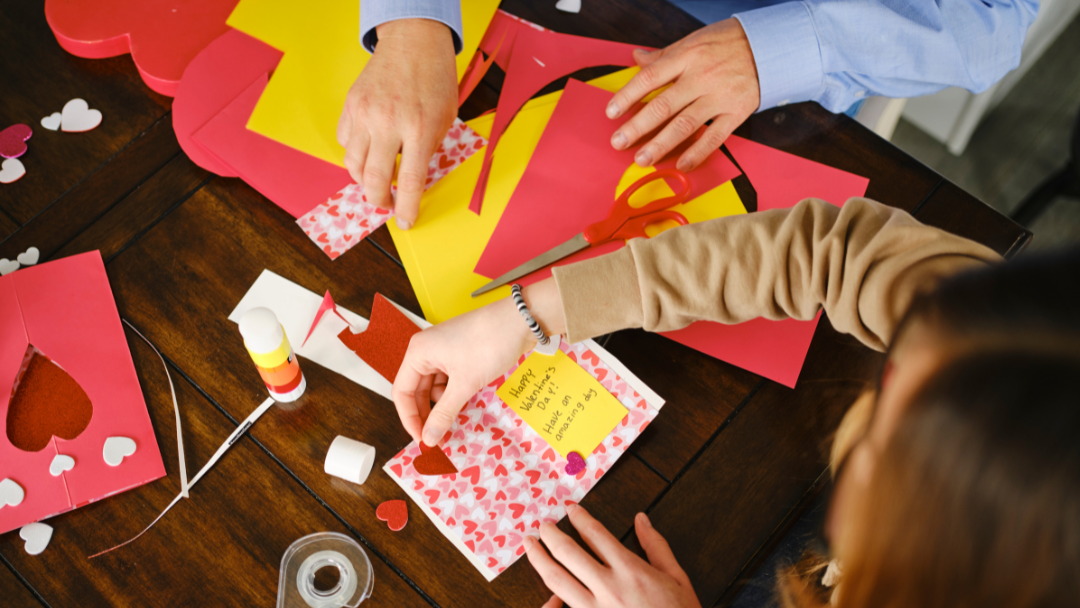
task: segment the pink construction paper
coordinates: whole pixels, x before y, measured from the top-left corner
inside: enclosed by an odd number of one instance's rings
[[[524,173],[475,268],[477,274],[494,278],[572,238],[590,224],[605,219],[616,199],[617,185],[627,169],[633,164],[637,148],[620,151],[610,146],[611,133],[644,106],[640,105],[615,121],[606,118],[605,109],[611,94],[605,90],[571,79],[558,103]],[[691,182],[690,198],[694,198],[738,176],[740,172],[725,155],[717,151],[701,166],[688,174]],[[591,258],[618,249],[623,243],[613,243],[584,250],[553,265],[558,266]],[[518,281],[527,284],[551,276],[549,267]],[[685,146],[674,152],[657,166],[663,168],[673,165]],[[670,184],[676,192],[680,185]]]
[[[795,386],[820,318],[820,314],[812,321],[787,320],[775,321],[759,318],[736,325],[700,322],[664,335],[680,343],[790,387]],[[864,195],[869,183],[868,179],[756,143],[737,136],[731,136],[725,144],[757,192],[758,211],[791,207],[807,197],[820,198],[841,207],[848,198]]]
[[[586,469],[575,475],[567,475],[564,470],[567,462],[496,395],[497,388],[513,373],[513,369],[477,393],[461,411],[441,447],[460,473],[440,476],[423,476],[410,463],[421,453],[415,441],[392,458],[385,468],[417,500],[423,500],[472,553],[493,573],[499,574],[522,556],[524,537],[538,538],[541,523],[559,521],[565,514],[567,505],[579,503],[659,413],[584,344],[570,344],[563,341],[560,348],[593,376],[627,408],[628,414],[586,459]]]
[[[547,84],[584,68],[610,65],[626,67],[636,65],[631,52],[640,46],[538,30],[531,27],[518,27],[512,44],[506,78],[500,96],[485,158],[469,209],[480,215],[493,155],[501,135],[524,104]],[[615,128],[607,118],[602,117],[607,126],[612,134]],[[501,48],[508,48],[505,41]]]
[[[99,251],[95,251],[20,270],[0,278],[0,479],[12,478],[26,491],[26,499],[20,506],[0,508],[0,533],[5,532],[158,479],[166,473]],[[25,452],[11,445],[7,437],[6,414],[14,379],[21,361],[15,362],[14,352],[25,349],[32,344],[71,375],[83,387],[95,410],[87,429],[74,440],[55,439],[49,447],[37,453]],[[134,439],[138,450],[116,467],[108,466],[101,455],[105,440],[115,435]],[[51,477],[48,466],[57,452],[74,458],[75,467],[58,477]]]

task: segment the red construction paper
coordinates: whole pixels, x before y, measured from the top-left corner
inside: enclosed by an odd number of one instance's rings
[[[311,326],[301,346],[305,345],[326,312],[331,310],[348,325],[351,325],[340,313],[337,309],[336,305],[328,289],[325,293],[324,298],[315,316]]]
[[[377,293],[374,300],[371,316],[367,329],[359,334],[354,334],[347,328],[340,333],[338,337],[346,346],[381,375],[392,383],[404,359],[412,335],[419,333],[421,329],[384,297]]]
[[[775,321],[759,318],[736,325],[701,322],[663,335],[680,343],[790,387],[795,386],[820,317],[810,321],[787,320]],[[759,211],[791,207],[805,198],[814,197],[842,206],[848,198],[864,195],[869,183],[868,179],[756,143],[737,136],[730,136],[725,145],[745,173],[756,192]]]
[[[20,506],[0,508],[0,534],[160,478],[165,474],[160,453],[99,251],[95,251],[22,269],[0,278],[0,479],[10,478],[26,490],[26,498]],[[7,438],[7,415],[15,379],[30,343],[62,367],[85,392],[94,408],[89,425],[75,440],[54,439],[49,447],[38,452],[26,452],[14,446]],[[108,467],[101,454],[107,437],[124,436],[135,440],[138,450],[118,467]],[[76,467],[56,478],[49,475],[48,467],[57,453],[73,457]]]
[[[458,471],[442,449],[437,446],[428,446],[420,441],[420,448],[421,454],[412,461],[413,466],[419,474],[427,476],[456,474]]]
[[[85,392],[73,378],[59,366],[30,345],[16,380],[16,387],[9,403],[7,414],[7,437],[14,446],[27,452],[37,452],[46,448],[55,436],[67,440],[75,440],[88,426],[93,414],[93,407]]]
[[[167,96],[175,95],[185,67],[200,50],[228,29],[224,22],[239,0],[175,0],[171,2],[148,2],[144,0],[47,0],[45,4],[46,18],[57,40],[64,49],[76,56],[95,59],[130,53],[144,81],[154,91]]]
[[[521,28],[529,28],[539,31],[552,31],[499,9],[495,14],[479,45],[478,49],[489,55],[493,55],[496,64],[505,71],[508,69],[513,45],[518,33]]]
[[[637,148],[620,151],[610,147],[611,133],[644,107],[640,104],[619,119],[609,120],[604,113],[611,96],[610,92],[570,79],[524,173],[475,268],[477,274],[494,278],[572,238],[590,224],[605,219],[614,203],[618,184],[628,167],[632,165]],[[690,198],[694,198],[736,177],[740,172],[723,153],[717,151],[701,166],[688,174],[691,182]],[[587,259],[619,249],[623,243],[613,243],[584,250],[551,266],[558,266]],[[517,282],[526,284],[551,276],[549,266]],[[661,168],[673,165],[680,154],[691,142],[687,142],[657,165]],[[670,183],[675,191],[680,186]]]
[[[403,500],[397,499],[381,502],[376,511],[377,518],[388,523],[389,528],[393,531],[399,531],[404,528],[408,520],[408,512],[407,503]]]
[[[485,192],[493,155],[502,134],[525,102],[551,82],[585,68],[610,65],[626,67],[636,65],[631,52],[640,46],[538,30],[528,27],[518,27],[511,51],[506,77],[500,96],[483,164],[469,209],[479,215]],[[614,132],[614,127],[607,118],[603,117],[610,134]]]

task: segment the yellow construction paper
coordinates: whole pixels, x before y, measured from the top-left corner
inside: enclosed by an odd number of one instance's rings
[[[561,94],[558,91],[529,101],[516,116],[502,137],[494,157],[482,214],[478,216],[467,208],[478,178],[484,155],[479,151],[428,190],[422,198],[419,219],[412,229],[403,232],[391,221],[387,225],[426,319],[433,323],[441,322],[509,295],[509,286],[504,286],[473,299],[469,294],[491,280],[473,271],[526,168]],[[693,222],[746,211],[732,186],[729,182],[675,208]],[[637,68],[630,68],[590,81],[591,85],[615,92],[637,72]],[[655,169],[632,165],[622,179],[612,201],[630,184]],[[494,115],[488,114],[467,122],[472,128],[486,138],[490,133]],[[670,195],[670,190],[662,180],[658,185]],[[664,227],[648,229],[650,236]],[[656,194],[649,186],[640,192]]]
[[[336,141],[336,127],[349,89],[371,56],[360,44],[359,21],[360,0],[321,0],[314,2],[298,2],[294,0],[241,0],[227,20],[227,24],[276,48],[284,54],[247,123],[247,128],[279,142],[342,167],[345,150]],[[456,59],[458,80],[462,77],[498,7],[499,0],[469,0],[462,3],[463,49]]]
[[[552,356],[533,351],[496,392],[520,417],[565,459],[570,452],[576,452],[585,459],[627,414],[627,409],[590,374],[559,349]]]

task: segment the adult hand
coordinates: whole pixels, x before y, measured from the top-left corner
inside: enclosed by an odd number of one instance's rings
[[[429,19],[403,19],[385,23],[377,27],[378,41],[375,52],[349,91],[337,130],[337,140],[346,150],[344,163],[352,178],[364,187],[368,202],[386,209],[394,208],[398,227],[408,229],[415,223],[426,180],[429,160],[453,123],[457,100],[456,69],[452,33],[446,25]],[[399,151],[402,159],[397,174],[397,200],[395,205],[390,190]]]
[[[564,600],[575,608],[603,607],[608,608],[655,607],[653,606],[701,608],[688,577],[678,564],[665,540],[653,527],[644,513],[639,513],[635,519],[636,535],[649,560],[643,560],[624,546],[582,507],[571,504],[567,509],[568,518],[589,547],[602,561],[598,562],[572,539],[549,522],[540,527],[540,537],[550,554],[531,536],[525,540],[528,558],[545,583],[556,594],[542,608],[560,608]]]
[[[535,339],[510,298],[504,299],[431,327],[413,336],[393,386],[392,397],[406,431],[416,440],[431,446],[436,445],[450,428],[457,414],[473,395],[511,368],[521,355],[535,346]],[[549,336],[564,333],[561,302],[553,279],[549,278],[523,289],[523,295],[534,317]],[[437,403],[433,409],[430,404],[433,398]]]
[[[676,165],[679,170],[689,171],[698,166],[725,141],[732,131],[760,106],[760,91],[756,67],[749,42],[738,20],[731,18],[705,27],[666,48],[650,52],[639,50],[634,52],[634,59],[642,69],[613,97],[607,109],[608,118],[617,118],[650,93],[673,82],[669,88],[661,93],[614,133],[611,142],[615,149],[624,150],[666,123],[665,127],[638,151],[635,160],[640,166],[649,166],[662,159],[682,142],[697,133],[708,120],[713,121],[697,141],[681,155]]]

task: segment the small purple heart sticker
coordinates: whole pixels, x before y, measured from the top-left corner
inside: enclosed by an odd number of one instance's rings
[[[581,455],[576,452],[569,452],[567,459],[567,464],[564,469],[567,474],[573,476],[585,470],[586,466],[585,460],[583,459]]]

